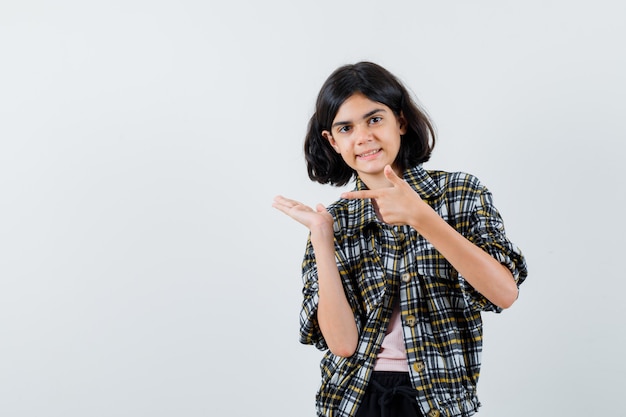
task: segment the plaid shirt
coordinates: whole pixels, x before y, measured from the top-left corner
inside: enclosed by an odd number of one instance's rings
[[[303,261],[303,301],[300,316],[300,341],[326,351],[321,363],[322,382],[316,397],[317,416],[347,417],[355,415],[366,388],[392,313],[394,302],[399,299],[409,370],[417,401],[424,415],[431,417],[448,416],[469,416],[475,413],[480,405],[476,395],[476,386],[481,365],[482,335],[481,311],[502,311],[472,288],[431,244],[409,226],[392,226],[378,221],[371,200],[351,200],[341,199],[327,208],[334,218],[336,260],[346,294],[354,314],[359,334],[358,348],[349,359],[333,355],[327,347],[316,318],[318,299],[317,269],[313,250],[309,239]],[[421,197],[447,222],[463,235],[510,269],[518,285],[526,278],[527,272],[525,260],[520,250],[507,239],[501,217],[493,205],[491,193],[472,175],[425,170],[420,165],[404,172],[404,178]],[[356,189],[365,189],[363,182],[357,178]]]

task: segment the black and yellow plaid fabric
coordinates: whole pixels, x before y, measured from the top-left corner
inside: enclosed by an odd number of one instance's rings
[[[475,391],[481,364],[482,336],[481,311],[501,311],[470,286],[451,266],[432,245],[409,226],[391,226],[378,221],[371,200],[349,200],[341,199],[327,208],[334,217],[336,259],[347,297],[353,309],[360,336],[357,352],[350,358],[337,357],[329,351],[316,321],[317,301],[317,272],[314,254],[309,240],[303,262],[303,302],[300,318],[302,343],[311,344],[326,352],[321,362],[322,383],[316,397],[318,416],[348,417],[354,415],[364,393],[396,301],[400,306],[410,377],[415,388],[415,395],[425,416],[470,416],[480,407]],[[404,178],[437,213],[463,235],[509,268],[519,285],[527,276],[526,262],[520,250],[506,237],[502,218],[493,205],[491,193],[474,176],[461,172],[426,171],[421,165],[405,171]],[[365,189],[364,184],[357,178],[356,189]]]

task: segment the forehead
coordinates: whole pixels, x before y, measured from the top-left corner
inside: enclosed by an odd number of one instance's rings
[[[356,93],[346,99],[340,106],[335,116],[334,121],[341,120],[349,120],[358,119],[367,115],[372,111],[378,109],[385,111],[390,112],[390,109],[382,103],[374,101],[361,93]]]

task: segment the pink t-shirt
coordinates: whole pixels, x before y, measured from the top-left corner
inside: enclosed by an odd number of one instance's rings
[[[400,309],[398,304],[395,304],[392,316],[379,352],[377,358],[374,368],[375,371],[389,371],[408,372],[408,365],[403,334],[401,317],[400,316]]]

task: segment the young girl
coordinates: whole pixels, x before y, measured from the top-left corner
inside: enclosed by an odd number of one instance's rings
[[[341,186],[354,179],[356,187],[327,208],[320,204],[314,208],[278,195],[272,205],[310,229],[303,265],[303,302],[300,317],[302,342],[326,351],[321,363],[322,382],[316,397],[317,416],[353,416],[471,416],[480,406],[476,393],[482,343],[481,311],[499,311],[512,305],[518,295],[518,285],[527,277],[526,263],[519,249],[507,239],[501,217],[493,205],[491,193],[472,174],[425,170],[421,165],[429,159],[436,138],[431,123],[396,77],[375,63],[362,62],[337,68],[321,87],[304,145],[309,178],[320,183]]]

